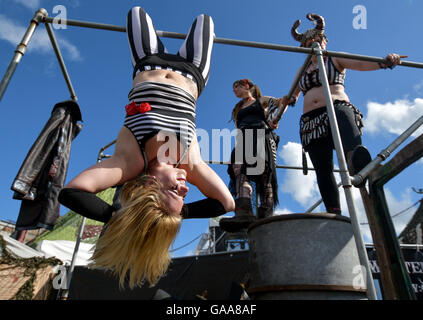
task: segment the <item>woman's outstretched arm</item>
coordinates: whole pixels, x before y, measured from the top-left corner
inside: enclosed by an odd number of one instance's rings
[[[401,58],[406,58],[407,56],[391,53],[386,56],[387,64],[375,62],[343,58],[333,58],[334,63],[337,65],[338,69],[350,69],[360,71],[368,71],[388,68],[392,68],[397,65],[401,63]]]
[[[196,186],[205,196],[219,201],[224,207],[227,212],[233,211],[235,207],[234,199],[223,181],[211,167],[202,160],[199,147],[196,136],[195,136],[189,148],[187,163],[182,163],[181,168],[185,169],[187,173],[187,178],[188,182]]]

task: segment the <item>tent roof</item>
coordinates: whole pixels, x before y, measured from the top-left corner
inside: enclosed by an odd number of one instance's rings
[[[17,257],[22,258],[42,257],[46,255],[45,254],[30,247],[25,244],[18,241],[10,237],[6,234],[6,233],[2,232],[0,234],[2,237],[9,252],[10,252]]]

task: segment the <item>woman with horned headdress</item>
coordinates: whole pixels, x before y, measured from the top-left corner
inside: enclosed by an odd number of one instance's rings
[[[333,172],[333,152],[334,146],[326,106],[325,94],[320,79],[316,56],[312,56],[310,63],[306,68],[290,100],[285,95],[283,105],[294,105],[302,91],[304,99],[303,112],[300,121],[300,133],[303,150],[303,162],[305,158],[304,152],[308,152],[316,172],[318,186],[325,206],[328,213],[341,214],[340,202],[338,188]],[[347,69],[365,71],[392,68],[401,63],[401,58],[406,57],[395,54],[387,54],[385,63],[371,62],[335,57],[325,56],[324,61],[330,87],[331,96],[334,106],[344,151],[347,156],[355,150],[355,154],[368,154],[367,150],[361,145],[362,123],[362,114],[350,101],[345,91],[344,82]],[[295,40],[300,42],[302,47],[310,48],[314,42],[318,42],[325,51],[328,40],[324,32],[325,26],[324,18],[320,15],[309,13],[306,18],[316,23],[315,27],[306,31],[302,34],[296,31],[302,21],[298,20],[292,26],[291,33]],[[359,166],[364,167],[366,163],[361,163],[359,157],[354,166],[355,172]]]

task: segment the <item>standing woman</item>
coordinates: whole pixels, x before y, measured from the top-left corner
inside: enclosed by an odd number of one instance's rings
[[[325,94],[320,79],[316,56],[312,56],[311,62],[304,72],[290,102],[285,95],[283,104],[294,105],[302,91],[304,97],[303,114],[300,120],[300,133],[303,150],[309,153],[312,162],[316,173],[318,185],[327,213],[341,214],[339,192],[333,172],[334,167],[333,158],[333,152],[334,146],[326,106]],[[395,54],[389,54],[386,58],[387,64],[334,57],[325,56],[324,61],[330,87],[331,97],[333,102],[346,160],[350,152],[357,150],[357,156],[361,150],[367,152],[362,145],[361,135],[363,126],[361,113],[351,102],[345,91],[344,81],[347,69],[365,71],[392,68],[401,63],[401,58],[406,57]],[[291,30],[292,37],[301,43],[301,47],[311,47],[314,42],[318,42],[324,51],[328,40],[324,34],[325,22],[322,16],[309,13],[306,18],[317,23],[315,28],[308,30],[302,34],[298,33],[297,29],[300,24],[300,20],[296,21]],[[366,165],[361,162],[361,166]]]
[[[234,200],[226,186],[217,174],[202,160],[195,130],[196,100],[204,88],[209,77],[211,53],[214,39],[214,27],[212,17],[202,14],[196,18],[186,38],[177,54],[169,54],[157,34],[150,17],[141,7],[133,7],[127,15],[127,33],[133,66],[133,87],[129,93],[129,104],[121,111],[126,113],[124,123],[118,135],[113,156],[86,169],[66,185],[59,195],[59,202],[83,216],[107,223],[105,231],[98,241],[92,258],[94,267],[111,269],[119,277],[122,287],[128,274],[131,288],[146,281],[154,285],[166,271],[170,261],[169,248],[179,229],[182,219],[211,217],[221,215],[234,209]],[[118,208],[109,205],[94,194],[117,185],[123,185]],[[208,198],[184,206],[184,198],[188,191],[187,181],[195,186]]]
[[[242,79],[234,82],[233,91],[236,97],[241,99],[235,106],[232,112],[232,119],[235,123],[238,133],[236,144],[231,156],[231,163],[228,168],[228,172],[235,186],[236,199],[235,204],[235,216],[231,218],[222,218],[219,225],[224,231],[232,232],[247,228],[256,218],[253,213],[252,206],[252,190],[251,181],[256,182],[256,191],[260,199],[260,205],[257,209],[257,215],[259,219],[271,216],[275,207],[278,203],[277,191],[278,191],[276,171],[276,151],[279,138],[273,131],[274,127],[270,126],[272,117],[281,105],[282,100],[267,96],[263,96],[258,86],[248,79]]]

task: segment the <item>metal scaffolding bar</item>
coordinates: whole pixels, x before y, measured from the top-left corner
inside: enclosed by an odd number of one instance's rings
[[[365,178],[369,176],[369,174],[377,168],[381,162],[387,159],[392,153],[396,149],[422,125],[423,125],[423,115],[412,124],[412,125],[399,136],[385,149],[380,152],[375,159],[371,162],[358,173],[351,178],[352,183],[356,186],[364,182]]]
[[[216,37],[213,42],[216,43],[238,46],[257,48],[282,51],[301,53],[312,55],[314,53],[312,48],[307,48],[268,43],[221,38]],[[126,27],[100,23],[75,20],[62,20],[62,23],[71,26],[75,26],[98,29],[121,32],[126,32]],[[322,50],[323,55],[369,61],[385,63],[388,62],[383,58],[342,52]],[[185,39],[186,34],[157,30],[158,37],[181,39]],[[402,61],[401,66],[419,68],[423,68],[423,63],[407,61]],[[44,17],[42,22],[51,23],[56,23],[55,19],[51,17]]]
[[[31,20],[31,24],[21,43],[18,47],[12,60],[0,84],[0,101],[15,70],[17,65],[24,53],[27,45],[35,29],[39,22],[44,22],[46,25],[51,24],[58,24],[54,17],[47,17],[47,11],[44,9],[39,9],[33,19]],[[221,38],[215,37],[214,42],[222,44],[265,49],[301,53],[313,55],[313,48],[307,48],[268,43]],[[126,32],[126,27],[100,23],[66,19],[61,19],[60,24],[105,30],[121,32]],[[340,57],[368,61],[386,63],[385,58],[332,51],[325,50],[321,50],[322,54],[328,56]],[[187,35],[180,33],[163,31],[157,30],[158,36],[169,38],[184,39]],[[407,61],[402,61],[400,66],[419,68],[423,68],[423,63]],[[295,88],[296,84],[292,87],[291,94]],[[70,89],[72,98],[73,96],[72,89]]]
[[[303,167],[299,166],[298,166],[278,165],[277,163],[276,168],[287,169],[299,170],[303,170]],[[207,163],[210,164],[228,165],[231,163],[227,161],[203,160]],[[334,169],[333,172],[342,172],[338,169]],[[307,169],[313,171],[316,169],[308,167]]]
[[[352,193],[352,186],[347,166],[337,122],[326,71],[323,58],[323,53],[318,42],[314,42],[313,47],[315,50],[317,61],[319,68],[320,78],[323,88],[327,105],[327,109],[331,130],[339,165],[341,172],[341,179],[345,194],[353,230],[356,245],[360,262],[365,269],[367,296],[369,300],[376,300],[377,297],[372,275],[367,253],[363,239],[357,215]]]
[[[68,297],[70,287],[74,270],[79,249],[85,226],[86,218],[82,217],[80,226],[79,226],[77,238],[75,244],[74,251],[72,257],[71,263],[67,272],[66,283],[66,288],[64,288],[61,297],[63,299],[67,299]]]
[[[423,116],[419,119],[386,149],[379,153],[378,157],[353,177],[349,176],[336,119],[325,68],[324,69],[323,56],[331,56],[366,61],[386,63],[385,58],[332,51],[322,50],[319,44],[315,43],[312,48],[306,48],[259,42],[238,40],[215,37],[214,42],[229,45],[264,49],[300,53],[308,55],[288,94],[288,99],[292,96],[302,75],[309,63],[312,55],[316,56],[320,71],[321,79],[325,95],[331,128],[340,167],[337,171],[341,173],[341,183],[344,188],[360,262],[365,269],[366,275],[367,297],[372,300],[377,299],[366,250],[357,218],[352,193],[352,186],[360,184],[364,179],[404,141],[423,124]],[[26,32],[17,48],[6,72],[0,83],[0,101],[22,57],[25,53],[29,42],[40,22],[44,22],[54,50],[72,98],[75,102],[77,98],[55,37],[51,25],[56,23],[55,18],[49,17],[45,9],[39,9],[34,15]],[[61,23],[67,25],[121,32],[126,32],[126,27],[85,21],[62,19]],[[71,280],[72,272],[78,249],[81,236],[85,222],[85,218],[83,218],[80,228],[67,285],[68,290]],[[157,31],[158,37],[184,39],[187,34],[163,31]],[[423,68],[423,63],[408,61],[402,61],[399,66],[417,68]],[[97,162],[106,156],[102,152],[116,141],[114,141],[100,150]],[[276,168],[302,169],[302,167],[278,166]],[[286,106],[278,114],[279,119],[285,110]],[[213,164],[217,162],[211,161],[207,162]],[[219,162],[219,164],[229,164]]]
[[[39,9],[31,20],[28,28],[21,41],[18,45],[16,49],[13,57],[0,83],[0,102],[12,77],[21,59],[25,53],[29,43],[34,33],[36,28],[41,20],[47,15],[47,11],[44,9]]]
[[[297,74],[291,87],[288,93],[287,98],[288,102],[290,100],[295,91],[302,76],[309,65],[312,55],[313,54],[309,54],[307,57],[300,70]],[[275,121],[278,122],[281,118],[285,111],[287,107],[288,106],[283,106],[283,108],[282,109],[278,111],[278,113],[275,118]]]
[[[67,280],[66,287],[62,295],[62,298],[66,299],[68,296],[69,291],[72,278],[75,264],[79,249],[80,244],[85,226],[86,221],[87,219],[86,217],[82,217],[81,223],[78,230],[78,233],[71,262],[67,276]],[[100,149],[97,158],[97,163],[101,162],[102,159],[110,156],[104,155],[104,151],[116,143],[116,139]]]
[[[100,149],[99,154],[98,152],[97,162],[102,162],[100,161],[104,158],[107,158],[111,156],[107,155],[106,154],[105,156],[104,151],[116,143],[117,140],[114,140],[108,144]]]
[[[58,44],[56,38],[52,29],[51,25],[45,22],[45,26],[52,45],[64,77],[70,93],[71,97],[72,100],[77,101],[77,97],[72,84],[65,64]]]

